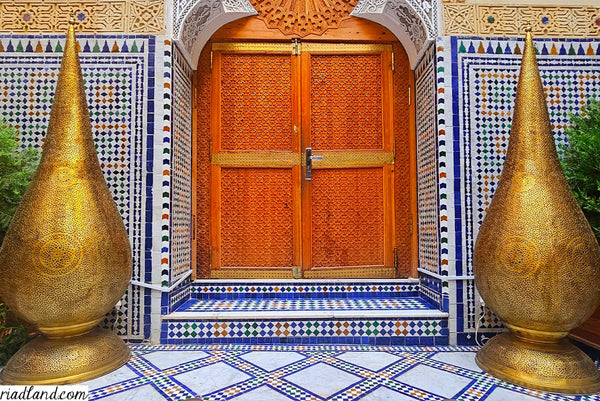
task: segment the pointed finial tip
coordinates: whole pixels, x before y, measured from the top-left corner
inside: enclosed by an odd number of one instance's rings
[[[525,32],[530,33],[532,32],[532,28],[530,23],[528,23],[525,29]]]
[[[72,26],[76,25],[76,21],[74,17],[75,16],[70,16],[69,20],[69,24]]]

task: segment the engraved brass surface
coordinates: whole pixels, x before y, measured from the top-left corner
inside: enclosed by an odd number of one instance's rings
[[[313,159],[313,169],[324,168],[364,167],[370,167],[383,166],[389,164],[394,164],[394,156],[393,152],[370,151],[362,151],[358,150],[348,151],[326,151],[312,150],[315,152],[315,156],[322,156],[322,159]]]
[[[328,43],[306,42],[275,43],[253,42],[238,42],[236,43],[213,43],[212,48],[213,51],[231,52],[264,53],[288,53],[292,55],[298,55],[303,52],[322,53],[355,53],[378,52],[392,52],[392,45],[384,44]]]
[[[72,22],[69,28],[43,152],[40,164],[8,230],[0,251],[0,296],[18,317],[32,324],[42,333],[42,337],[31,342],[11,358],[0,375],[0,380],[6,384],[60,384],[93,378],[117,368],[129,359],[129,349],[115,333],[94,328],[123,295],[131,278],[132,258],[128,235],[105,181],[94,146],[87,103]]]
[[[75,339],[70,337],[51,339],[44,336],[37,337],[29,342],[11,359],[2,373],[2,383],[17,385],[42,385],[57,384],[59,377],[62,384],[75,383],[92,379],[119,368],[130,359],[130,351],[126,344],[116,335],[106,335],[107,331],[96,327],[92,332]]]
[[[304,271],[299,275],[301,269],[298,265],[292,268],[280,269],[262,269],[237,267],[233,268],[222,268],[211,271],[211,278],[226,279],[230,279],[234,278],[241,279],[257,279],[262,278],[277,279],[308,278],[306,279],[321,278],[367,278],[371,277],[382,278],[396,278],[395,269],[386,267],[348,267],[340,268],[315,268]]]
[[[293,50],[293,43],[288,43],[213,43],[212,48],[213,51],[233,52],[265,53],[287,53],[292,54]]]
[[[230,167],[291,167],[302,164],[304,167],[306,164],[306,158],[304,154],[300,154],[288,152],[275,152],[271,151],[259,152],[255,151],[243,152],[222,152],[211,154],[211,164]],[[394,164],[394,156],[393,152],[370,151],[333,151],[315,150],[315,157],[323,157],[321,158],[312,160],[313,168],[334,168],[355,167],[359,166],[366,167],[382,166],[389,164]]]
[[[501,177],[491,204],[479,232],[474,251],[474,270],[477,287],[486,304],[506,323],[510,333],[491,340],[479,351],[477,359],[483,369],[507,381],[534,388],[569,393],[584,393],[600,390],[600,374],[586,354],[574,352],[564,338],[568,332],[582,323],[592,314],[600,302],[599,282],[600,276],[600,248],[564,177],[558,158],[550,124],[546,102],[537,64],[531,33],[528,31],[517,91],[510,141]]]
[[[300,165],[301,161],[301,157],[299,153],[266,151],[264,152],[253,151],[241,152],[225,152],[213,153],[211,156],[211,164],[230,167],[291,167]]]
[[[294,269],[297,267],[282,269],[261,269],[237,267],[235,268],[222,268],[214,270],[211,270],[211,278],[228,279],[253,279],[257,278],[280,279],[290,279],[294,278]]]
[[[598,388],[597,376],[598,370],[590,358],[566,339],[561,339],[551,343],[524,341],[508,332],[492,337],[476,355],[476,362],[483,370],[498,378],[518,385],[533,387],[531,383],[535,383],[535,388],[546,391],[586,394],[596,392]]]
[[[319,278],[392,278],[396,278],[396,270],[392,267],[370,267],[360,266],[362,267],[338,268],[315,268],[303,272],[303,277],[308,279]]]
[[[301,52],[324,53],[354,53],[377,52],[392,52],[392,45],[386,44],[368,44],[346,43],[328,43],[304,42],[301,45]]]

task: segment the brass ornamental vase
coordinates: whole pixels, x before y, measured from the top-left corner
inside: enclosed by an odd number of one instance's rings
[[[530,30],[528,28],[517,90],[510,139],[502,174],[492,201],[478,235],[474,252],[474,272],[477,289],[489,308],[503,320],[509,331],[491,338],[477,354],[476,361],[483,370],[503,380],[528,387],[549,391],[576,394],[600,391],[600,374],[590,358],[565,338],[571,330],[583,323],[594,312],[600,301],[600,249],[592,231],[574,197],[561,169],[551,128],[545,96],[539,72]]]
[[[109,192],[95,151],[88,108],[77,50],[73,21],[70,22],[41,161],[12,221],[0,250],[0,297],[18,317],[34,325],[41,335],[28,343],[11,358],[0,374],[2,384],[62,384],[87,380],[114,370],[128,361],[130,352],[124,341],[111,331],[101,329],[96,326],[124,294],[130,280],[132,271],[131,247],[123,222]]]

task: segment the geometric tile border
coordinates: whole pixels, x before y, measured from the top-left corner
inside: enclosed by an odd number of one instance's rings
[[[415,70],[416,91],[415,95],[416,101],[417,167],[418,219],[419,257],[419,268],[433,273],[440,274],[439,247],[439,223],[438,170],[436,118],[436,111],[435,96],[436,92],[435,71],[435,47],[433,43]]]
[[[148,228],[153,218],[144,211],[152,208],[151,185],[146,183],[146,175],[152,172],[153,166],[151,145],[154,133],[152,124],[154,104],[154,89],[150,84],[155,80],[154,61],[155,37],[146,35],[104,35],[100,36],[78,35],[83,76],[87,94],[93,133],[100,164],[116,204],[122,216],[132,244],[133,256],[133,279],[144,281],[152,263],[151,246],[145,238],[153,236]],[[0,117],[18,129],[23,146],[30,145],[40,148],[45,135],[64,43],[64,35],[0,35]],[[145,303],[143,292],[138,286],[130,286],[120,303],[109,315],[105,324],[115,329],[118,334],[127,338],[145,339],[144,320]]]
[[[259,320],[163,320],[163,328],[161,334],[161,343],[176,344],[208,344],[213,343],[224,344],[235,343],[254,344],[267,343],[276,344],[280,343],[295,344],[324,344],[328,343],[341,344],[404,345],[448,345],[448,332],[446,319],[404,319],[400,320],[380,319],[329,319],[294,320]]]
[[[173,107],[171,115],[172,127],[171,182],[170,192],[171,196],[171,221],[170,225],[172,246],[171,251],[170,285],[175,282],[195,267],[191,266],[192,226],[192,173],[192,79],[193,71],[175,44],[172,48],[172,62],[173,86],[172,90],[173,102]]]
[[[378,281],[354,280],[340,280],[339,282],[323,281],[308,282],[304,281],[286,281],[282,280],[274,283],[268,283],[254,282],[250,284],[240,282],[216,281],[197,281],[192,284],[190,297],[198,299],[277,298],[289,299],[305,297],[310,298],[383,298],[391,296],[418,296],[419,284],[417,280],[393,280]]]
[[[455,163],[460,163],[460,169],[454,168],[455,178],[461,185],[455,189],[455,195],[460,201],[459,207],[462,214],[455,216],[462,231],[457,233],[455,256],[456,264],[460,263],[461,271],[455,274],[473,275],[472,258],[474,242],[501,173],[510,133],[514,93],[518,79],[523,43],[523,39],[497,39],[461,38],[452,37],[452,92],[459,95],[453,104],[453,113],[456,119],[454,130],[454,143],[461,145],[455,151]],[[569,114],[578,112],[590,97],[600,98],[600,40],[566,40],[536,39],[534,43],[538,54],[538,62],[547,99],[551,123],[557,144],[567,144],[565,132],[570,120]],[[462,309],[456,313],[458,343],[474,341],[473,333],[478,325],[481,332],[497,332],[500,326],[497,318],[481,305],[472,280],[466,280],[456,287],[456,299],[462,300]],[[486,317],[478,322],[483,313]]]
[[[351,384],[325,399],[350,401],[359,400],[378,389],[393,398],[443,401],[447,398],[403,382],[403,374],[415,368],[439,374],[468,384],[454,395],[454,399],[470,401],[484,400],[497,389],[511,399],[528,396],[547,401],[599,401],[600,397],[595,395],[571,397],[528,389],[498,380],[485,373],[438,360],[436,356],[458,352],[474,354],[479,348],[464,346],[379,346],[357,345],[159,345],[131,345],[132,358],[126,366],[135,376],[99,387],[92,386],[89,400],[100,400],[108,396],[120,395],[126,397],[128,391],[150,385],[166,400],[178,400],[195,397],[207,400],[224,400],[240,396],[264,386],[295,400],[325,400],[296,383],[292,378],[314,366],[319,365],[332,371],[336,369],[355,378]],[[203,369],[220,366],[223,370],[238,372],[242,380],[211,392],[198,394],[179,380],[182,375]],[[253,352],[282,352],[294,353],[295,358],[281,367],[268,370],[246,360],[243,356]],[[396,361],[376,371],[350,362],[343,355],[348,352],[356,354],[375,352],[387,354]],[[162,369],[153,364],[153,352],[170,352],[175,358],[177,353],[196,352],[196,358]]]

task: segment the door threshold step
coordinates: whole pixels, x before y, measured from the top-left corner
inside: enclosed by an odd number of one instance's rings
[[[292,280],[268,280],[264,279],[250,280],[221,280],[207,279],[205,280],[196,280],[191,284],[190,293],[192,299],[304,299],[375,298],[418,297],[419,293],[419,279],[339,279],[317,280],[300,279]]]
[[[246,278],[238,279],[226,279],[200,278],[194,280],[192,284],[199,285],[241,284],[244,285],[269,284],[297,284],[304,285],[308,284],[319,285],[346,284],[386,284],[390,285],[405,284],[419,284],[419,278],[332,278],[324,279],[304,278],[296,279],[262,278],[250,279]]]
[[[319,319],[337,318],[341,319],[364,318],[419,318],[446,318],[448,313],[440,311],[419,297],[406,297],[402,298],[350,299],[255,299],[215,300],[190,299],[176,311],[162,318],[168,320],[209,319],[213,320],[230,319]]]
[[[213,320],[242,319],[276,319],[280,320],[291,319],[326,319],[328,318],[337,319],[382,318],[447,318],[449,314],[440,310],[391,310],[387,311],[377,310],[355,311],[293,311],[289,312],[285,311],[247,312],[174,312],[168,315],[161,317],[165,320],[183,320],[198,319],[202,320],[207,319]]]
[[[441,311],[419,295],[419,281],[414,279],[314,280],[197,280],[192,283],[187,298],[163,317],[160,342],[166,344],[358,344],[381,345],[447,345],[449,340],[448,313]]]

